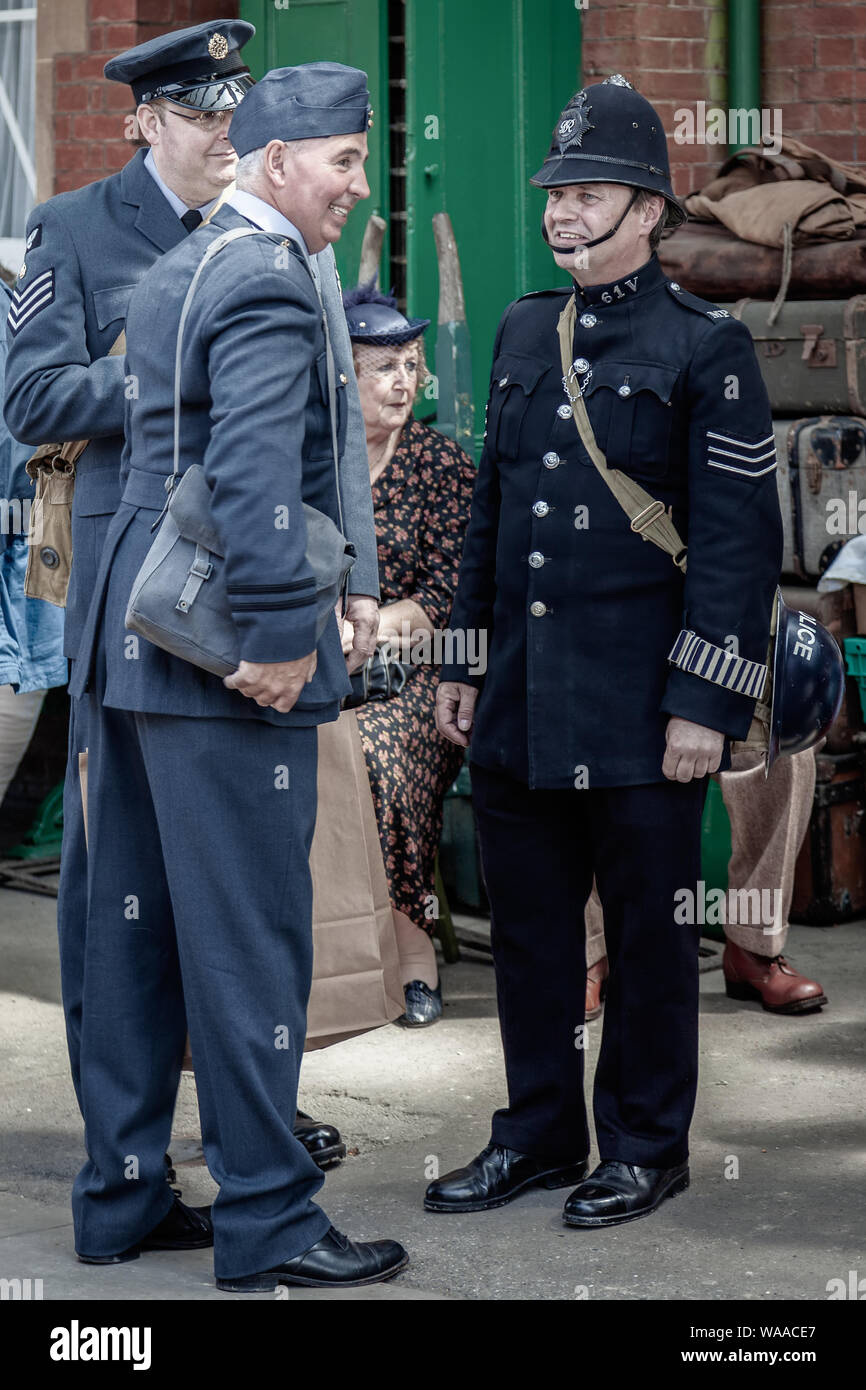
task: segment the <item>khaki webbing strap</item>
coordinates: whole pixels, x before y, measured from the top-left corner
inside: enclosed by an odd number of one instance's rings
[[[573,417],[581,439],[594,465],[629,518],[631,528],[645,540],[651,541],[671,556],[675,564],[685,573],[687,564],[687,549],[662,502],[654,498],[636,482],[621,471],[610,467],[595,438],[572,365],[572,349],[576,310],[575,298],[572,294],[560,316],[557,329],[559,339],[564,387],[570,403]]]

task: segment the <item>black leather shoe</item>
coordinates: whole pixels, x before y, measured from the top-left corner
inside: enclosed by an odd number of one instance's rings
[[[443,1011],[441,985],[433,989],[420,980],[415,980],[404,986],[405,1004],[405,1012],[394,1021],[402,1026],[411,1027],[429,1026],[440,1020]]]
[[[210,1207],[192,1208],[175,1198],[174,1204],[162,1221],[138,1244],[112,1256],[87,1256],[76,1252],[79,1262],[100,1265],[119,1264],[137,1259],[142,1251],[166,1250],[171,1251],[203,1249],[213,1247],[213,1231],[210,1215]]]
[[[689,1186],[688,1162],[666,1169],[643,1167],[615,1160],[602,1161],[566,1200],[563,1216],[566,1225],[584,1228],[605,1227],[636,1219],[653,1213],[664,1199],[675,1196]]]
[[[339,1131],[333,1126],[321,1121],[315,1120],[303,1112],[297,1111],[293,1132],[294,1136],[303,1144],[307,1151],[321,1169],[339,1162],[346,1157],[346,1144],[342,1141]]]
[[[465,1167],[452,1171],[431,1183],[425,1192],[424,1209],[433,1212],[475,1212],[503,1206],[530,1188],[539,1187],[550,1189],[560,1188],[582,1180],[588,1169],[588,1160],[564,1163],[528,1156],[500,1145],[490,1144]]]
[[[408,1264],[409,1256],[403,1247],[395,1241],[384,1240],[367,1243],[355,1243],[332,1226],[323,1238],[305,1252],[263,1273],[235,1278],[217,1278],[216,1283],[220,1290],[234,1292],[272,1292],[279,1284],[312,1287],[356,1287],[390,1279]]]

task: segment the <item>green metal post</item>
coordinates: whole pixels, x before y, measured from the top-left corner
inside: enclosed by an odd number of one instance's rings
[[[728,110],[761,110],[761,11],[760,0],[728,0]],[[729,152],[733,153],[750,142],[741,140],[729,142]]]

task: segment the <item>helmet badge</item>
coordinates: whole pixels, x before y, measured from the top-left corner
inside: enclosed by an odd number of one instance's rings
[[[556,132],[560,152],[564,154],[571,145],[581,146],[583,135],[596,127],[587,119],[592,107],[586,105],[587,97],[585,92],[581,91],[573,99],[562,114]]]

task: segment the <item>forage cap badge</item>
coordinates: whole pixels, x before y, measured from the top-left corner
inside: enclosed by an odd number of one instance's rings
[[[210,38],[208,45],[208,54],[215,60],[221,60],[227,57],[229,49],[228,41],[223,34],[216,32]]]

